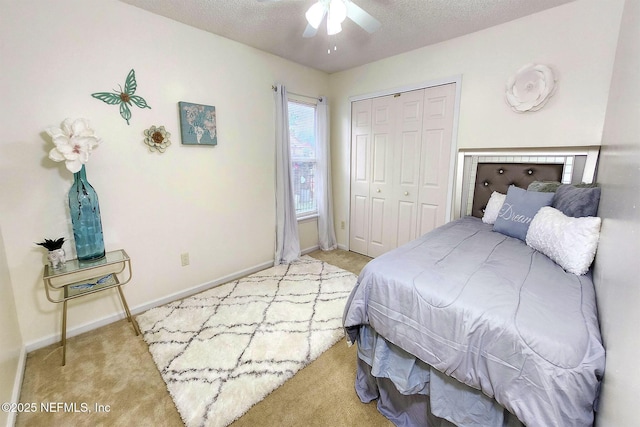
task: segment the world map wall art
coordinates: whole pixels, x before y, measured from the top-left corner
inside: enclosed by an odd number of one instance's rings
[[[206,145],[213,146],[217,145],[217,134],[216,111],[214,106],[210,106],[185,102],[179,102],[181,137],[183,145]]]

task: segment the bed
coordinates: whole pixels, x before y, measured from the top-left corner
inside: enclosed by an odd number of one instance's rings
[[[410,242],[371,261],[362,271],[346,305],[343,321],[348,341],[358,345],[356,392],[363,403],[378,399],[378,410],[398,426],[453,426],[592,426],[606,354],[601,342],[594,288],[590,269],[600,224],[593,210],[594,199],[588,201],[589,208],[584,212],[585,199],[599,198],[599,188],[590,186],[585,189],[566,183],[567,164],[479,162],[475,164],[468,209],[471,214],[450,222]],[[534,213],[510,215],[526,231],[504,229],[505,211],[519,210],[519,196],[538,200],[527,209]],[[526,191],[530,186],[566,182],[550,191]],[[590,245],[590,254],[576,262],[576,252]],[[583,227],[588,222],[590,241],[582,241]],[[488,218],[499,200],[498,218]],[[560,241],[568,244],[557,248]]]

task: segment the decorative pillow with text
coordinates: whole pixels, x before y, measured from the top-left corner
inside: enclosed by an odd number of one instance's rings
[[[505,201],[496,219],[493,230],[512,237],[525,241],[529,225],[541,207],[550,206],[554,197],[554,193],[528,191],[511,185],[508,189]]]

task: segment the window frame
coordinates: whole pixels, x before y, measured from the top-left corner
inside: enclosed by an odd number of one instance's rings
[[[302,99],[302,97],[293,95],[287,95],[288,108],[291,103],[312,107],[314,111],[313,127],[313,131],[315,143],[315,149],[313,161],[315,166],[314,169],[313,180],[316,181],[317,177],[317,152],[318,148],[317,143],[317,128],[316,124],[317,116],[317,100]],[[296,218],[299,223],[307,220],[318,218],[317,199],[316,195],[314,191],[313,198],[313,203],[314,209],[301,212],[296,212]],[[294,158],[291,152],[291,127],[289,124],[289,142],[290,164],[293,168]]]

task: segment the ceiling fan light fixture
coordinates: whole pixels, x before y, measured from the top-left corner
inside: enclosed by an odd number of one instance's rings
[[[339,33],[343,30],[342,29],[340,22],[333,21],[329,19],[327,21],[327,34],[330,35],[334,35]]]
[[[373,33],[381,26],[380,22],[350,0],[316,0],[307,11],[305,15],[308,24],[303,33],[303,37],[308,38],[315,36],[326,15],[327,27],[327,32],[329,36],[342,32],[342,23],[347,17],[356,24],[369,33]],[[261,1],[270,1],[268,0],[258,0]]]
[[[325,6],[321,2],[317,2],[310,7],[306,13],[305,16],[310,26],[317,30],[326,12]]]
[[[332,0],[328,3],[327,24],[327,32],[329,36],[337,34],[342,31],[341,23],[346,19],[347,15],[347,9],[345,3],[341,0]]]
[[[329,4],[328,15],[328,19],[333,22],[342,23],[346,19],[347,15],[347,8],[343,0],[331,0]]]

